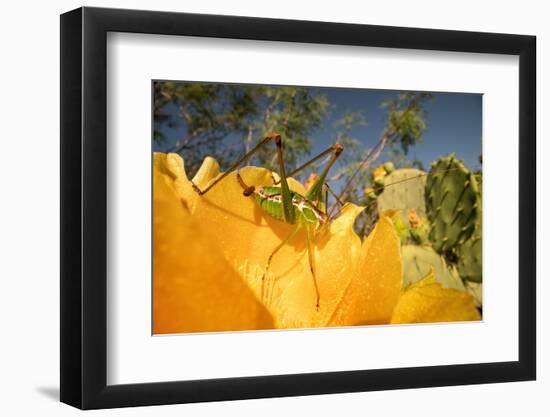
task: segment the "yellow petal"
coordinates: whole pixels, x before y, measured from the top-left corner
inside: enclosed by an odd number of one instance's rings
[[[475,321],[481,319],[479,311],[475,306],[474,300],[472,296],[466,292],[450,288],[445,288],[435,281],[433,274],[429,274],[428,277],[410,286],[401,296],[394,310],[391,321],[392,324],[416,323],[426,323],[460,321]]]
[[[218,163],[214,158],[210,157],[206,157],[200,167],[196,174],[193,178],[193,182],[200,188],[204,188],[209,182],[220,174],[220,167]]]
[[[262,281],[266,263],[273,250],[297,227],[275,219],[264,212],[252,197],[245,197],[235,172],[228,175],[201,197],[194,191],[184,172],[182,160],[176,155],[160,155],[156,158],[159,164],[168,166],[161,169],[171,173],[175,190],[189,208],[193,218],[199,225],[205,236],[219,247],[225,258],[242,276],[256,295],[273,315],[277,328],[297,328],[323,326],[331,316],[355,272],[362,243],[353,230],[356,215],[364,209],[350,204],[344,209],[338,219],[320,230],[314,237],[314,267],[320,294],[320,309],[316,310],[316,293],[307,255],[305,230],[301,230],[293,240],[281,248],[273,258],[270,269]],[[239,172],[247,186],[269,186],[273,184],[273,175],[269,170],[253,167],[244,167]],[[289,182],[290,188],[303,194],[305,190],[302,184],[290,178]]]
[[[358,268],[329,324],[335,326],[374,324],[389,323],[393,309],[398,300],[402,285],[402,263],[400,253],[400,241],[390,218],[382,216],[374,229],[364,242],[361,252]]]
[[[153,164],[154,180],[167,185],[178,198],[184,198],[186,189],[191,188],[191,184],[187,178],[185,172],[182,158],[176,154],[154,153],[154,154]],[[156,195],[155,183],[154,183],[153,191]],[[188,206],[190,202],[184,201]]]
[[[353,226],[356,217],[364,208],[348,203],[342,210],[340,216],[316,235],[314,245],[314,269],[320,293],[320,309],[316,310],[316,294],[312,275],[310,271],[303,234],[298,237],[299,245],[294,253],[290,250],[284,255],[277,258],[277,264],[273,263],[273,271],[268,284],[274,287],[270,290],[276,292],[273,301],[269,306],[275,317],[279,328],[321,327],[326,325],[343,296],[355,272],[361,249],[361,241],[354,231]],[[295,259],[298,253],[298,263],[289,268],[289,260]]]
[[[196,332],[261,329],[273,328],[273,321],[269,313],[258,300],[242,278],[225,259],[216,244],[206,236],[198,223],[193,219],[178,193],[183,185],[182,180],[183,166],[180,159],[156,153],[154,164],[154,189],[153,318],[153,330],[154,334],[169,333]]]

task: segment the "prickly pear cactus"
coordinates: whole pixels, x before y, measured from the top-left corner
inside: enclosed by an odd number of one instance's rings
[[[415,283],[429,274],[433,270],[436,281],[444,287],[464,290],[465,288],[462,281],[458,275],[455,268],[448,265],[443,257],[428,246],[408,245],[403,245],[401,249],[402,251],[403,267],[404,271],[403,280],[403,284],[405,287]]]
[[[471,237],[465,241],[462,245],[459,245],[457,249],[458,261],[457,265],[460,276],[465,280],[478,283],[482,282],[482,227],[481,216],[477,223]]]
[[[475,176],[462,163],[451,155],[440,159],[432,164],[432,168],[427,177],[425,194],[426,204],[426,212],[431,223],[430,239],[433,243],[433,247],[440,253],[446,253],[460,244],[464,244],[474,231],[476,223],[481,216],[481,196]]]
[[[408,213],[410,209],[415,209],[419,216],[426,216],[425,198],[424,193],[426,181],[426,173],[416,169],[397,169],[384,177],[384,188],[377,200],[379,212],[389,209],[397,209],[401,210],[400,216],[403,220],[408,222]]]
[[[476,174],[475,172],[475,177],[477,182],[478,182],[479,191],[481,194],[482,190],[482,176],[481,172],[477,172]]]

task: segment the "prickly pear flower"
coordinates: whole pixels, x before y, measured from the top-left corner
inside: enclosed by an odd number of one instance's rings
[[[420,226],[424,223],[424,221],[417,213],[416,208],[410,208],[408,212],[408,219],[410,227],[415,228],[419,227]]]
[[[199,196],[185,172],[183,160],[176,154],[154,153],[154,230],[153,313],[154,333],[174,333],[204,331],[248,330],[272,328],[300,328],[390,323],[395,316],[395,308],[408,293],[402,293],[402,266],[400,242],[391,219],[383,214],[372,232],[362,242],[353,229],[354,221],[364,208],[348,203],[342,208],[340,216],[317,231],[314,238],[313,257],[320,297],[320,307],[316,309],[316,294],[307,256],[305,231],[301,231],[296,237],[277,252],[266,275],[266,262],[271,253],[296,227],[276,220],[265,213],[252,197],[246,197],[235,173],[229,174],[207,193]],[[256,187],[273,185],[273,172],[252,166],[241,168],[240,174],[245,183]],[[221,173],[215,159],[207,157],[192,181],[202,190]],[[305,187],[290,177],[289,187],[304,195]],[[405,307],[415,300],[407,296]]]

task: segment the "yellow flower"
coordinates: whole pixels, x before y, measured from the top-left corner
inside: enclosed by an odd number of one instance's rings
[[[184,201],[177,198],[177,193],[170,172],[163,163],[155,157],[154,200],[153,267],[154,271],[153,288],[153,332],[157,334],[162,333],[201,332],[211,331],[263,329],[273,328],[273,320],[270,314],[254,295],[238,274],[206,235],[196,220],[192,218]]]
[[[425,323],[459,321],[474,321],[482,319],[479,312],[475,306],[475,302],[472,296],[466,292],[451,288],[445,288],[436,282],[432,271],[428,276],[407,288],[399,299],[399,301],[394,309],[391,321],[392,324],[409,323]]]
[[[316,294],[307,256],[305,232],[301,232],[275,255],[266,277],[262,281],[268,256],[295,227],[272,218],[263,211],[252,197],[245,197],[234,172],[230,174],[203,196],[196,194],[185,172],[183,161],[178,155],[155,153],[154,158],[154,272],[153,317],[155,333],[167,333],[277,328],[298,328],[386,323],[390,322],[401,293],[402,281],[402,265],[399,240],[390,218],[383,215],[369,237],[362,242],[353,229],[355,218],[364,208],[347,203],[339,217],[319,230],[314,239],[314,264],[320,295],[320,308],[316,309]],[[272,173],[264,168],[246,167],[239,172],[247,185],[262,186],[272,185]],[[218,162],[207,157],[193,181],[202,189],[220,174]],[[290,188],[303,194],[305,186],[289,178]]]

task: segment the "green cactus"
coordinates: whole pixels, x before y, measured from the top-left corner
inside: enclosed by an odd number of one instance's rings
[[[444,258],[428,246],[408,245],[403,245],[401,249],[404,269],[403,284],[406,287],[418,281],[426,276],[433,270],[436,281],[444,287],[464,290],[465,288],[455,268],[448,266]]]
[[[481,172],[477,172],[474,174],[477,182],[478,182],[479,191],[481,194],[482,190],[482,174]]]
[[[431,223],[430,239],[435,249],[440,253],[447,253],[466,242],[474,231],[476,223],[481,216],[481,196],[475,176],[462,163],[451,155],[440,159],[432,164],[432,168],[427,178],[425,195],[426,203],[426,212]]]
[[[416,169],[396,169],[384,178],[384,188],[378,197],[377,201],[379,212],[389,209],[397,209],[401,210],[400,216],[404,221],[408,223],[408,215],[409,209],[414,208],[419,216],[425,217],[426,213],[424,192],[426,181],[426,173]]]
[[[457,267],[462,278],[467,281],[474,283],[482,283],[482,216],[479,215],[474,230],[470,238],[457,248],[458,262]],[[481,195],[482,174],[478,172],[475,176],[479,186]]]
[[[458,261],[457,265],[460,276],[465,280],[478,283],[482,282],[482,228],[481,215],[475,226],[472,236],[457,248]]]

